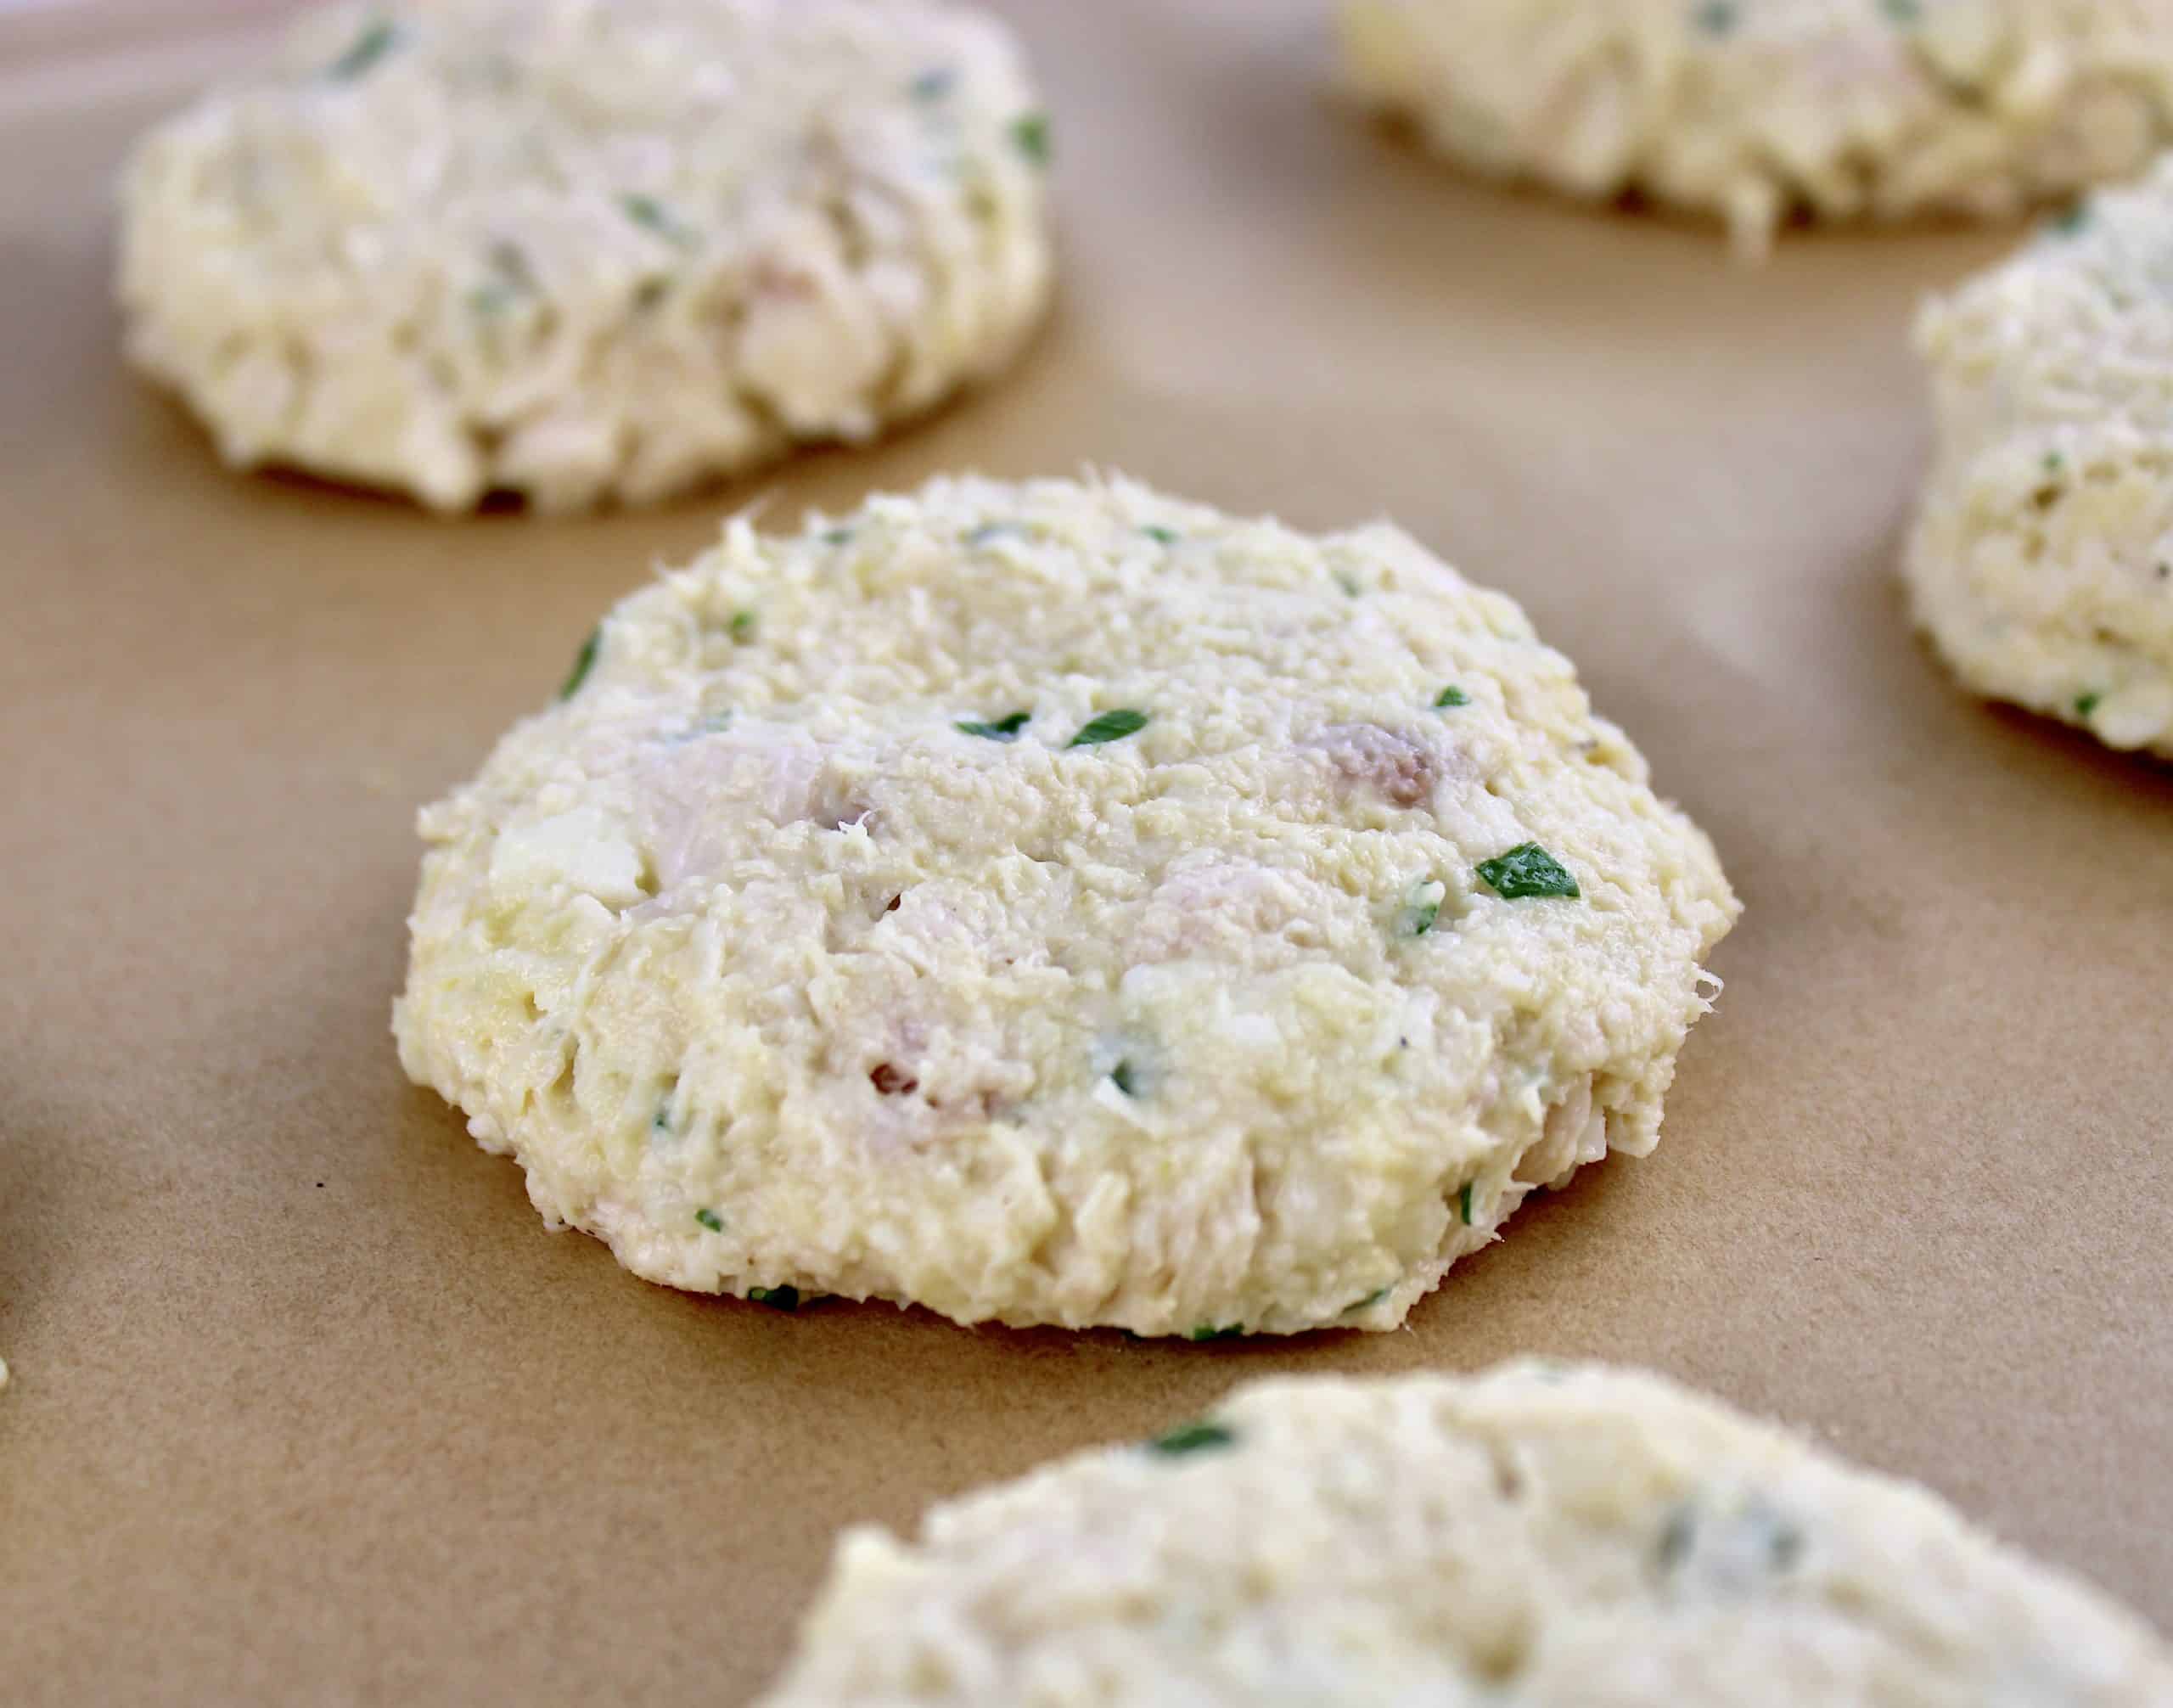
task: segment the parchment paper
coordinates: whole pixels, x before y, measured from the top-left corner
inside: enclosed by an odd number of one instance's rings
[[[1763,271],[1731,265],[1715,233],[1470,185],[1322,100],[1322,20],[1300,0],[1025,0],[1014,7],[1049,87],[1067,285],[1053,325],[1014,375],[880,451],[815,455],[777,477],[646,515],[452,522],[306,482],[229,475],[180,412],[124,374],[109,301],[109,176],[133,129],[244,55],[265,4],[94,3],[0,18],[0,316],[6,343],[0,577],[0,1694],[12,1702],[740,1702],[772,1673],[842,1523],[910,1524],[927,1503],[1078,1446],[1147,1433],[1262,1372],[1468,1368],[1527,1350],[1643,1362],[1815,1430],[1863,1462],[1924,1480],[1996,1528],[2173,1624],[2169,955],[2173,955],[2173,774],[1959,694],[1907,633],[1890,572],[1926,442],[1906,325],[1917,299],[2001,251],[2013,233],[1794,238]],[[450,1110],[402,1078],[387,1032],[417,860],[413,809],[472,770],[510,720],[547,699],[599,611],[762,489],[779,519],[959,466],[1018,476],[1097,463],[1234,508],[1321,527],[1386,514],[1528,608],[1717,844],[1749,911],[1716,960],[1728,988],[1687,1049],[1656,1156],[1610,1163],[1530,1209],[1396,1333],[1196,1346],[954,1328],[924,1314],[836,1304],[791,1318],[641,1284],[585,1238],[543,1233],[513,1165],[476,1150]]]

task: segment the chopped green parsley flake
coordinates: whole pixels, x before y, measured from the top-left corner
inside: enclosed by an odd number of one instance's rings
[[[1334,578],[1341,590],[1352,598],[1359,597],[1362,591],[1362,586],[1355,576],[1345,570],[1339,570],[1334,572]]]
[[[1210,1324],[1201,1324],[1188,1331],[1188,1339],[1196,1343],[1208,1342],[1243,1337],[1245,1332],[1242,1324],[1219,1326]]]
[[[941,101],[950,93],[956,83],[956,72],[952,67],[933,67],[915,77],[908,87],[913,99],[926,103]]]
[[[1450,685],[1442,688],[1434,705],[1436,709],[1450,707],[1462,707],[1470,704],[1469,695],[1458,686]]]
[[[1690,1501],[1681,1503],[1670,1512],[1656,1546],[1657,1559],[1664,1572],[1676,1570],[1698,1551],[1701,1531],[1715,1536],[1714,1554],[1740,1562],[1762,1553],[1766,1568],[1777,1575],[1788,1574],[1800,1562],[1806,1540],[1800,1525],[1755,1497],[1740,1509],[1699,1515]]]
[[[2061,452],[2056,451],[2046,452],[2041,461],[2043,469],[2047,475],[2058,474],[2064,467],[2064,458]]]
[[[750,1289],[746,1295],[750,1301],[776,1311],[791,1312],[798,1309],[801,1302],[800,1295],[795,1286],[788,1284],[774,1288],[753,1287]]]
[[[2102,702],[2103,695],[2097,692],[2090,692],[2079,696],[2075,703],[2075,711],[2078,716],[2089,717]]]
[[[1889,21],[1901,26],[1912,25],[1921,21],[1923,17],[1921,0],[1882,0],[1882,10]]]
[[[834,546],[842,545],[850,542],[853,537],[853,529],[846,526],[835,526],[824,531],[821,537],[825,543]]]
[[[704,1228],[714,1233],[722,1233],[723,1227],[722,1219],[713,1209],[703,1207],[695,1211],[695,1220]]]
[[[1227,1426],[1210,1422],[1194,1422],[1179,1425],[1147,1443],[1149,1451],[1166,1457],[1179,1457],[1199,1452],[1229,1447],[1236,1442],[1235,1433]]]
[[[1164,546],[1172,546],[1179,542],[1182,537],[1176,531],[1158,525],[1147,525],[1139,531]]]
[[[524,250],[514,242],[500,239],[491,245],[487,258],[492,277],[469,294],[470,311],[486,317],[504,312],[520,295],[532,292],[536,286],[535,275]]]
[[[1119,1091],[1126,1097],[1137,1097],[1138,1093],[1133,1069],[1129,1059],[1120,1059],[1109,1076]]]
[[[963,733],[1002,743],[1013,742],[1030,721],[1031,713],[1019,709],[991,722],[963,721],[955,723],[954,728]]]
[[[1345,1308],[1344,1314],[1353,1314],[1369,1309],[1384,1299],[1391,1289],[1386,1285],[1377,1289]]]
[[[756,621],[755,614],[750,610],[742,610],[734,612],[729,621],[729,631],[733,641],[743,643],[750,639],[753,633]]]
[[[1575,899],[1581,895],[1576,879],[1538,844],[1527,842],[1493,858],[1479,862],[1475,869],[1479,876],[1506,900],[1553,897]]]
[[[685,246],[693,243],[692,233],[679,223],[660,200],[645,194],[630,193],[619,197],[619,205],[627,218],[636,224],[677,245]]]
[[[1045,112],[1033,111],[1020,115],[1012,122],[1008,131],[1013,143],[1025,159],[1036,166],[1047,166],[1052,157],[1053,150],[1049,121]]]
[[[1443,895],[1431,892],[1440,891],[1446,894],[1445,887],[1431,879],[1414,887],[1401,921],[1404,933],[1413,937],[1423,936],[1431,931],[1437,922]]]
[[[1107,744],[1131,735],[1147,726],[1150,720],[1148,714],[1132,709],[1120,708],[1098,714],[1082,727],[1066,746],[1072,748]]]
[[[343,53],[326,69],[325,76],[334,81],[349,81],[359,79],[386,56],[397,43],[399,32],[391,21],[379,18],[368,25]]]
[[[1461,1218],[1465,1226],[1475,1226],[1473,1202],[1474,1183],[1467,1181],[1463,1186],[1459,1195]]]
[[[592,669],[599,652],[601,631],[600,626],[590,634],[581,645],[570,671],[557,696],[562,701],[570,699],[581,688]]]
[[[2079,201],[2053,216],[2047,222],[2049,229],[2060,236],[2070,236],[2079,233],[2090,222],[2090,207],[2087,200]]]
[[[1692,17],[1694,25],[1700,31],[1715,36],[1724,36],[1732,32],[1738,21],[1738,8],[1731,0],[1705,0],[1693,9]]]

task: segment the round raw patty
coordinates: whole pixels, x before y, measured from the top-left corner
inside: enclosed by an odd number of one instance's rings
[[[1508,598],[1479,589],[1388,525],[1318,539],[1159,497],[1132,483],[944,481],[778,537],[734,520],[719,548],[618,607],[584,654],[563,703],[515,728],[474,782],[422,815],[426,857],[396,1029],[407,1071],[463,1109],[481,1142],[519,1156],[545,1216],[595,1232],[635,1273],[677,1285],[789,1301],[815,1291],[919,1303],[959,1320],[1120,1326],[1151,1335],[1395,1327],[1457,1257],[1485,1244],[1527,1193],[1614,1150],[1648,1152],[1685,1030],[1707,1006],[1699,962],[1738,911],[1705,836],[1648,788],[1644,764]]]
[[[2047,229],[2019,255],[1926,308],[1917,340],[1933,372],[1937,419],[1937,454],[1905,562],[1916,616],[1964,682],[1979,691],[2086,728],[2111,746],[2173,755],[2173,164],[2162,165],[2135,189],[2103,194]]]
[[[1536,180],[1579,195],[1608,199],[1628,192],[1724,216],[1746,249],[1761,250],[1778,221],[1800,210],[1821,219],[1898,218],[1935,213],[1994,217],[2140,170],[2173,135],[2173,9],[2162,0],[1342,0],[1342,80],[1357,98],[1412,119],[1439,151],[1485,173]]]
[[[772,458],[800,441],[864,439],[1006,362],[1042,311],[1051,274],[1042,190],[1049,130],[1008,31],[975,13],[918,0],[413,0],[313,14],[297,26],[278,73],[211,96],[146,137],[125,173],[120,289],[134,360],[183,394],[234,464],[289,464],[459,510],[503,490],[549,509],[651,500]]]
[[[2173,1699],[2173,1660],[2138,1622],[2066,1576],[2004,1550],[1922,1488],[1855,1469],[1782,1432],[1648,1374],[1524,1362],[1472,1377],[1271,1379],[1240,1387],[1210,1416],[1143,1446],[1095,1450],[932,1510],[912,1544],[872,1527],[848,1531],[771,1708],[2159,1708]]]

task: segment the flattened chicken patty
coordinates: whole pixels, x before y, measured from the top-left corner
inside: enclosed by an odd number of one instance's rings
[[[2159,0],[1342,0],[1342,83],[1360,101],[1411,118],[1436,150],[1470,168],[1604,200],[1630,192],[1725,217],[1744,250],[1762,250],[1778,222],[1800,210],[1822,220],[1894,220],[1934,214],[1995,218],[2138,171],[2173,138],[2173,14]]]
[[[300,21],[275,72],[209,97],[144,138],[125,173],[120,287],[133,360],[184,396],[235,465],[287,464],[462,510],[503,491],[549,510],[656,500],[819,440],[862,441],[1005,364],[1042,314],[1051,279],[1043,188],[1050,130],[1009,31],[980,14],[923,0],[399,0],[333,7]]]
[[[2133,1617],[2062,1574],[2003,1549],[1925,1490],[1862,1471],[1711,1400],[1642,1372],[1524,1362],[1467,1377],[1271,1379],[1241,1386],[1209,1415],[1144,1444],[1090,1452],[933,1509],[909,1542],[869,1525],[845,1534],[791,1664],[765,1708],[2159,1708],[2173,1699],[2173,1656]]]
[[[2173,161],[2131,189],[2103,193],[2040,233],[2021,253],[1926,307],[1917,342],[1931,370],[1936,410],[1937,451],[1905,563],[1916,618],[1968,687],[2086,729],[2112,747],[2173,756]]]
[[[1506,597],[1480,590],[1389,525],[1318,538],[1166,498],[1131,483],[944,481],[773,537],[735,520],[719,548],[619,606],[582,654],[563,703],[514,728],[474,782],[422,815],[427,854],[396,1027],[407,1070],[465,1110],[477,1138],[520,1159],[545,1216],[595,1232],[638,1274],[784,1303],[818,1292],[918,1302],[951,1317],[1196,1335],[1395,1325],[1458,1256],[1485,1243],[1526,1194],[1614,1150],[1648,1152],[1684,1032],[1707,1005],[1700,961],[1738,911],[1706,838],[1649,789],[1643,762]]]

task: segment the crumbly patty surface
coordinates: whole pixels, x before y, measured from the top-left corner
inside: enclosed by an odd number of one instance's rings
[[[912,1544],[872,1527],[847,1531],[772,1708],[1261,1708],[1262,1705],[1524,1708],[2156,1708],[2173,1699],[2173,1660],[2137,1621],[2067,1577],[2000,1548],[1923,1489],[1857,1470],[1717,1402],[1644,1373],[1519,1362],[1470,1378],[1282,1379],[1241,1386],[1207,1419],[1142,1446],[1092,1451],[931,1511]]]
[[[1151,1335],[1390,1327],[1530,1191],[1614,1150],[1648,1152],[1685,1030],[1706,1006],[1699,962],[1738,911],[1706,838],[1648,789],[1645,765],[1508,598],[1479,589],[1389,525],[1318,538],[1161,497],[1133,484],[954,480],[770,537],[735,520],[718,548],[612,612],[561,705],[516,727],[474,781],[421,815],[427,853],[396,1026],[407,1070],[465,1110],[480,1140],[519,1157],[545,1216],[598,1233],[636,1273],[680,1286],[790,1301],[816,1292],[918,1302],[958,1320],[1119,1326]]]
[[[1778,221],[1799,210],[1828,220],[1942,214],[1991,217],[2141,170],[2173,135],[2173,9],[2159,0],[1343,0],[1342,76],[1353,95],[1413,119],[1439,151],[1486,173],[1534,179],[1578,195],[1606,199],[1629,192],[1724,216],[1747,250],[1762,249]]]
[[[2173,160],[2133,189],[2104,193],[2046,230],[2018,256],[1926,307],[1917,334],[1936,393],[1937,452],[1905,563],[1917,618],[1962,678],[1975,689],[2087,728],[2112,746],[2173,755]]]
[[[772,458],[796,441],[864,439],[1008,361],[1044,306],[1052,266],[1043,213],[1048,128],[1009,32],[988,17],[924,0],[404,0],[320,11],[296,25],[280,67],[261,81],[216,93],[144,138],[124,173],[120,286],[132,358],[188,400],[233,464],[290,465],[459,509],[506,490],[548,510],[654,499]]]

